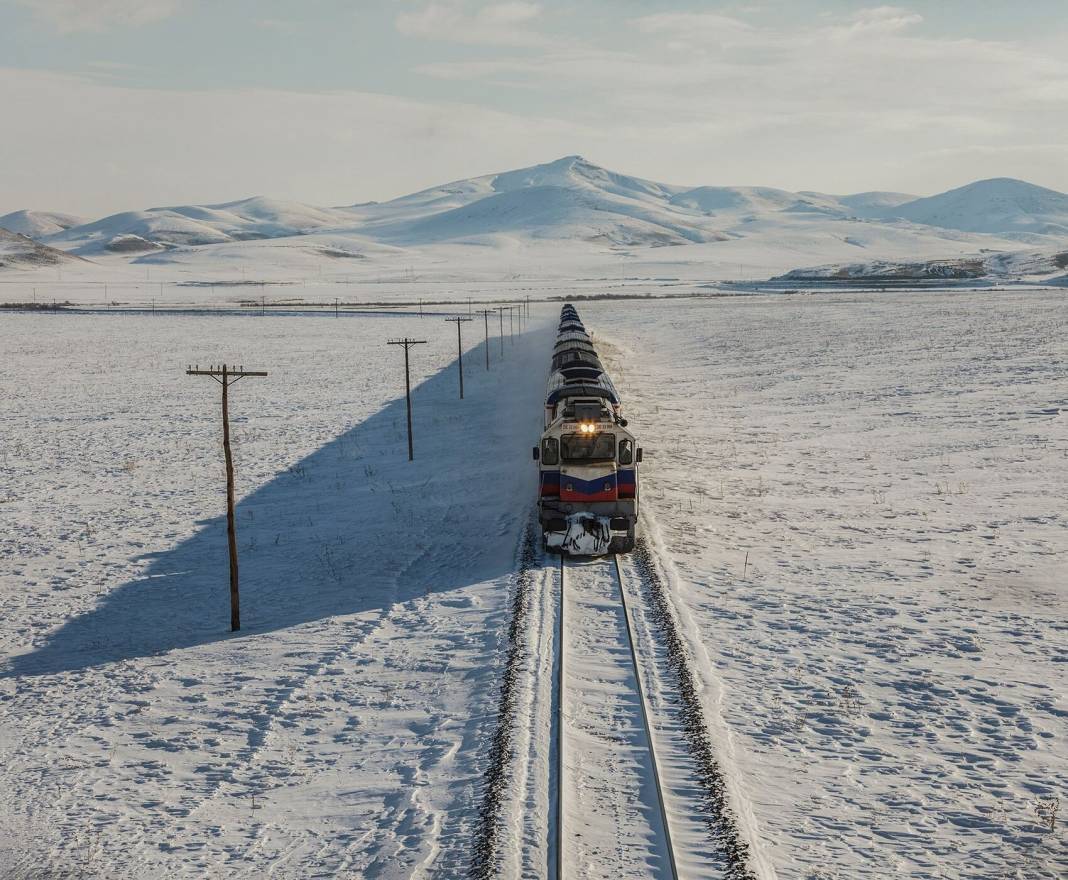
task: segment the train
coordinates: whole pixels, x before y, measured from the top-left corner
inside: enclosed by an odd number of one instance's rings
[[[635,545],[639,502],[639,467],[644,454],[622,413],[620,399],[574,306],[567,302],[562,308],[547,381],[543,431],[539,444],[533,448],[533,457],[539,468],[538,517],[545,551],[572,556],[593,556],[630,552]]]

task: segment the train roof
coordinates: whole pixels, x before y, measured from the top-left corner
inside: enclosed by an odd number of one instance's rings
[[[582,352],[596,356],[597,352],[591,343],[587,342],[571,341],[565,341],[557,345],[553,352],[553,357],[569,352]]]
[[[606,400],[613,404],[619,404],[614,388],[593,384],[585,383],[583,384],[570,384],[562,385],[549,392],[546,399],[546,405],[553,405],[561,400],[571,398],[598,398]]]
[[[551,363],[552,369],[557,370],[566,366],[591,365],[601,368],[601,363],[595,351],[584,349],[567,349],[554,353]]]

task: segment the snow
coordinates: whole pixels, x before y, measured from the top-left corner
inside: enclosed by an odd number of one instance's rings
[[[21,210],[0,216],[0,228],[35,239],[61,231],[87,222],[87,218],[62,213]]]
[[[1043,831],[1036,811],[1068,786],[1065,565],[1068,426],[1063,380],[1065,314],[1062,294],[907,293],[730,299],[696,304],[584,305],[584,320],[617,348],[608,363],[647,452],[642,477],[646,526],[673,571],[673,593],[708,689],[706,710],[723,731],[716,744],[733,777],[736,810],[751,817],[763,877],[1058,878],[1068,871],[1066,830]]]
[[[562,548],[571,554],[592,556],[604,554],[611,542],[610,518],[596,516],[586,513],[578,513],[567,516],[567,527],[564,531],[546,533],[548,547]]]
[[[975,232],[986,232],[1004,235],[1031,234],[1068,238],[1068,195],[1023,181],[1009,178],[996,178],[976,182],[933,196],[895,206],[892,213],[914,222]]]
[[[175,266],[154,280],[168,282],[221,283],[251,267],[259,280],[307,284],[311,268],[317,280],[363,284],[389,279],[449,284],[489,278],[498,283],[523,275],[528,280],[674,277],[695,282],[766,279],[801,267],[857,261],[856,249],[866,250],[865,260],[912,262],[1038,249],[1063,250],[1068,234],[1068,196],[1018,181],[983,181],[930,198],[916,200],[899,193],[869,192],[842,196],[750,186],[677,186],[612,172],[574,155],[540,165],[448,183],[383,203],[320,207],[259,197],[221,204],[173,206],[129,211],[51,232],[38,223],[43,243],[92,258],[97,267],[67,279],[90,282],[140,280],[143,263]],[[366,265],[324,266],[328,251],[357,254]],[[9,268],[4,270],[4,282],[58,280],[28,273],[20,278]],[[56,299],[86,300],[77,290],[65,297],[56,291]],[[337,290],[322,291],[331,300]]]
[[[3,270],[0,300],[233,305],[248,300],[364,306],[343,316],[5,313],[0,328],[6,368],[0,376],[0,792],[0,875],[37,870],[117,877],[464,877],[477,824],[520,549],[537,485],[529,451],[540,431],[545,375],[559,306],[538,299],[625,293],[636,299],[580,305],[643,447],[642,528],[664,573],[736,821],[758,878],[1060,878],[1068,871],[1064,821],[1045,831],[1039,813],[1068,787],[1065,560],[1068,429],[1064,376],[1068,324],[1062,290],[909,291],[720,296],[719,280],[776,276],[802,266],[902,266],[980,260],[989,278],[1057,281],[1068,268],[1063,240],[1024,250],[1012,238],[858,215],[898,196],[837,197],[749,188],[672,187],[612,173],[570,156],[544,166],[448,184],[386,204],[323,209],[261,200],[134,212],[54,235],[93,260]],[[616,754],[609,744],[633,731],[626,675],[601,637],[620,622],[600,581],[568,599],[577,659],[573,731],[590,770],[580,800],[588,864],[606,864],[596,841],[632,840],[646,856],[660,845],[655,819],[621,795],[644,765],[634,743]],[[514,742],[517,773],[505,805],[505,864],[518,875],[548,879],[555,596],[551,561],[530,576],[530,632]],[[186,364],[226,361],[271,371],[233,388],[244,630],[228,633],[217,384],[184,375]],[[472,301],[519,301],[533,297],[537,327],[483,367],[483,322],[465,325],[465,401],[456,399],[455,328],[440,319]],[[665,786],[689,876],[715,876],[702,828],[687,808],[685,753],[666,747]],[[636,593],[634,620],[658,745],[671,743],[674,696],[659,654],[657,626]],[[406,461],[402,358],[384,340],[406,335],[429,340],[412,351],[416,462]],[[176,236],[164,251],[111,253],[106,245],[138,236]],[[368,304],[422,301],[429,315],[370,311]],[[618,855],[613,874],[641,876],[641,855]]]
[[[495,678],[514,553],[536,482],[528,447],[539,430],[548,332],[509,343],[503,365],[494,346],[491,373],[484,372],[478,333],[467,332],[466,400],[457,400],[454,328],[437,318],[235,318],[13,315],[0,322],[7,362],[0,411],[5,430],[0,579],[0,791],[0,839],[11,840],[0,874],[14,875],[11,858],[58,873],[76,868],[110,877],[276,876],[461,876],[466,869],[486,738],[493,721]],[[232,391],[244,629],[228,633],[218,385],[183,374],[186,364],[223,359],[270,370],[269,378],[241,380]],[[408,334],[431,340],[412,352],[416,462],[406,461],[402,358],[385,338]]]

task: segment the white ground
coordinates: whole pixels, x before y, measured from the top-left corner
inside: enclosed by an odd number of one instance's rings
[[[496,669],[515,549],[535,483],[528,447],[538,430],[543,375],[528,368],[543,363],[550,336],[521,341],[487,377],[480,346],[467,361],[467,400],[457,400],[454,327],[439,320],[8,316],[0,324],[6,360],[0,414],[4,434],[0,622],[0,876],[84,870],[86,877],[365,877],[461,876],[468,862],[473,806],[496,707]],[[232,387],[245,629],[235,637],[228,633],[219,425],[219,385],[184,375],[185,364],[224,358],[272,373]],[[385,339],[406,334],[431,340],[412,351],[417,460],[405,460],[402,352]]]
[[[0,317],[2,468],[0,499],[0,853],[13,862],[104,877],[462,877],[495,702],[509,578],[535,481],[528,450],[537,432],[549,334],[531,335],[487,378],[476,351],[467,361],[468,400],[455,401],[454,328],[439,319],[9,315]],[[1064,814],[1068,781],[1064,498],[1068,487],[1067,310],[1059,294],[845,294],[582,306],[646,449],[642,500],[673,584],[740,819],[764,877],[1060,878],[1068,869]],[[233,388],[246,630],[227,633],[217,385],[182,375],[186,363],[226,359],[272,371]],[[406,462],[400,352],[382,343],[403,333],[431,340],[414,351],[417,462]],[[1054,833],[1042,832],[1034,808],[1059,796],[1062,810]],[[522,793],[537,810],[548,806],[536,785]]]
[[[1068,387],[1065,382],[1068,306],[1060,295],[836,295],[582,309],[585,323],[616,347],[612,370],[647,450],[642,499],[675,573],[676,601],[689,618],[693,649],[705,665],[710,713],[722,722],[721,756],[735,781],[739,811],[752,814],[765,877],[1058,878],[1068,874],[1065,822],[1047,834],[1035,815],[1039,803],[1068,797],[1068,600],[1064,575],[1068,561]]]

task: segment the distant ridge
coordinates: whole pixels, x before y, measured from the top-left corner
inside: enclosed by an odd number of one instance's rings
[[[392,249],[454,243],[489,245],[554,239],[599,248],[675,246],[719,242],[758,235],[771,236],[804,254],[804,241],[834,240],[861,248],[876,247],[888,236],[900,241],[916,235],[958,243],[969,233],[1001,237],[996,243],[976,239],[975,246],[1005,249],[1007,240],[1059,246],[1068,235],[1068,195],[1007,177],[981,181],[927,198],[878,191],[838,195],[755,186],[677,186],[613,172],[574,154],[547,163],[446,183],[386,202],[323,207],[258,197],[216,204],[161,207],[122,212],[89,222],[66,215],[21,210],[0,219],[50,246],[80,254],[137,254],[329,233]]]

